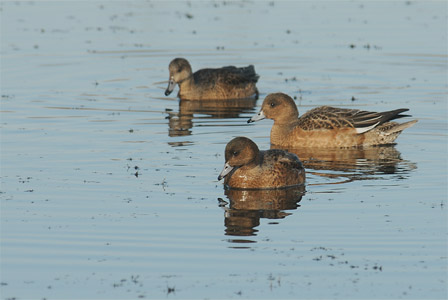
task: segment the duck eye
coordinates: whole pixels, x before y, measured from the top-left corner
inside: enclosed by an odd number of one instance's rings
[[[232,152],[233,156],[238,156],[239,155],[239,151],[234,151]]]
[[[182,67],[179,67],[177,71],[180,72],[182,71]]]
[[[276,103],[272,102],[270,104],[271,107],[275,107],[276,105]]]

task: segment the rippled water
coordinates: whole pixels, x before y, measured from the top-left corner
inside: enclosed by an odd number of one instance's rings
[[[0,292],[2,299],[23,298],[47,299],[214,298],[420,298],[447,298],[447,85],[447,2],[152,2],[83,2],[48,2],[1,2],[1,259]],[[269,149],[270,120],[249,124],[245,121],[259,110],[263,97],[278,90],[295,97],[301,113],[321,104],[378,111],[406,107],[419,122],[400,136],[396,146],[362,150],[298,152],[307,169],[307,187],[284,191],[225,191],[216,178],[224,163],[224,145],[235,136],[248,136],[263,149]],[[195,103],[162,96],[168,80],[168,61],[177,56],[188,58],[194,70],[206,67],[254,65],[259,76],[260,100]]]

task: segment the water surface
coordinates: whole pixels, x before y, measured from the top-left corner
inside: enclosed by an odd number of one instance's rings
[[[447,4],[443,2],[218,2],[98,1],[50,2],[1,2],[1,298],[25,299],[234,298],[238,299],[337,298],[383,298],[442,299],[447,297],[447,48]],[[301,113],[321,104],[378,111],[406,107],[419,122],[399,136],[396,146],[364,150],[299,152],[307,168],[307,183],[304,189],[278,192],[248,192],[226,191],[216,179],[224,163],[224,146],[234,136],[248,136],[263,149],[269,149],[270,119],[247,125],[246,120],[257,113],[266,94],[281,91],[294,97]],[[255,65],[259,79],[260,100],[220,103],[179,101],[174,94],[165,98],[169,60],[179,56],[188,58],[194,70],[207,67]]]

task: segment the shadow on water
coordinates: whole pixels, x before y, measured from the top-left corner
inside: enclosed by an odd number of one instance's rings
[[[269,219],[282,219],[291,214],[285,210],[293,211],[300,207],[299,203],[305,193],[305,185],[299,186],[285,189],[265,190],[243,190],[229,189],[225,190],[225,195],[230,202],[219,199],[221,207],[225,208],[225,234],[231,236],[253,236],[257,235],[258,230],[254,228],[260,225],[260,219],[264,218]],[[236,243],[250,243],[255,241],[240,239],[230,239],[229,242]]]
[[[325,149],[305,148],[285,149],[299,156],[305,166],[308,175],[310,174],[331,179],[337,179],[330,184],[340,184],[360,180],[369,180],[378,179],[382,177],[381,175],[397,175],[399,178],[417,168],[416,164],[407,160],[401,159],[401,153],[396,149],[394,145],[386,145],[375,147],[347,149]],[[315,183],[310,185],[329,184],[327,183]]]
[[[179,112],[168,111],[169,127],[169,137],[187,136],[192,134],[193,121],[195,121],[195,127],[202,126],[213,126],[209,124],[205,125],[202,121],[206,119],[224,119],[239,118],[241,113],[249,113],[253,112],[257,99],[251,98],[245,99],[223,100],[192,101],[186,100],[179,100]]]

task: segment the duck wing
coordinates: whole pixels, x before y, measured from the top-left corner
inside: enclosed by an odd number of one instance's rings
[[[402,115],[401,113],[409,110],[405,108],[382,112],[373,112],[354,109],[349,109],[337,108],[326,106],[321,107],[315,108],[309,111],[299,118],[299,127],[305,130],[333,129],[354,128],[357,133],[362,133],[370,130],[388,121],[408,116],[410,115]]]
[[[302,163],[298,157],[294,154],[278,149],[272,149],[265,151],[260,151],[260,159],[259,163],[264,164],[273,168],[283,168],[287,170],[290,169],[296,169],[300,170],[304,168]]]
[[[238,68],[233,66],[229,66],[216,69],[203,69],[199,70],[193,74],[193,78],[196,84],[205,85],[212,87],[217,84],[234,85],[245,85],[249,83],[257,83],[259,76],[255,72],[254,66],[250,65],[250,66]]]

